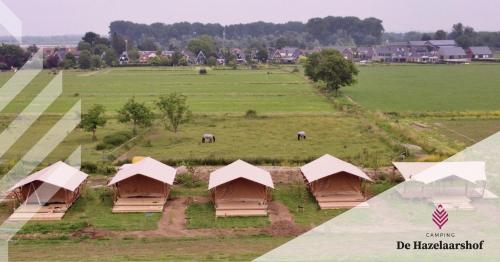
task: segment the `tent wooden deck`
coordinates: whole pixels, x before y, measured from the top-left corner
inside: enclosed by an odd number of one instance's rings
[[[40,206],[36,204],[31,204],[25,205],[23,204],[17,208],[14,212],[8,219],[14,221],[23,221],[27,220],[40,221],[57,221],[62,219],[68,209],[68,207],[64,204],[49,204],[44,206]]]
[[[354,207],[359,206],[365,202],[365,197],[360,193],[353,193],[351,194],[336,195],[324,196],[317,196],[315,197],[321,209],[335,209],[350,208]],[[363,205],[366,207],[368,205]]]
[[[163,212],[164,206],[167,200],[167,197],[156,197],[158,198],[152,197],[150,198],[146,197],[137,197],[133,198],[117,198],[114,204],[112,211],[114,213],[127,213],[150,212]]]
[[[226,201],[224,202],[218,202],[216,205],[216,217],[239,216],[268,216],[268,205],[266,204],[259,203],[255,201],[250,202],[240,201]]]

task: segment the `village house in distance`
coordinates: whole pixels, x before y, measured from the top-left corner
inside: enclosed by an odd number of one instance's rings
[[[371,46],[337,46],[309,49],[302,49],[294,47],[272,48],[267,49],[268,56],[264,58],[257,56],[257,50],[236,48],[228,49],[229,54],[233,55],[236,65],[258,63],[289,64],[299,63],[300,58],[312,53],[320,51],[325,48],[332,48],[341,52],[346,59],[356,62],[365,63],[408,63],[435,64],[468,63],[472,61],[495,61],[492,50],[486,46],[474,46],[464,49],[458,46],[455,40],[431,40],[425,41],[387,42],[381,45]],[[176,55],[181,57],[186,65],[216,65],[220,66],[227,65],[228,61],[222,50],[218,51],[216,57],[208,56],[201,51],[196,54],[187,50],[176,51],[162,50],[138,51],[136,60],[132,60],[126,51],[119,56],[119,65],[152,65],[159,59],[165,58],[170,59]],[[45,46],[44,51],[44,57],[56,59],[62,61],[68,53],[78,59],[79,51],[74,46],[49,47]],[[210,64],[210,59],[214,59],[215,64]]]

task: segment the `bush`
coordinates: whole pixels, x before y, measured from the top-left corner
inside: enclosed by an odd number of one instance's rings
[[[249,109],[251,110],[247,110],[245,114],[245,117],[248,118],[256,118],[257,116],[257,112],[255,110]]]
[[[95,163],[87,162],[83,162],[81,166],[82,171],[86,173],[97,173],[97,165]]]
[[[292,73],[299,73],[300,71],[296,66],[292,71]]]
[[[119,146],[131,139],[133,136],[132,132],[127,131],[120,131],[115,133],[108,135],[103,138],[103,142],[98,144],[96,147],[96,150],[100,150],[111,149],[115,147]]]
[[[184,186],[188,188],[194,188],[199,187],[204,185],[204,183],[197,177],[192,174],[183,174],[176,176],[176,182],[179,184]]]
[[[127,131],[120,131],[113,134],[108,135],[103,138],[103,143],[108,144],[115,146],[118,146],[124,143],[129,140],[133,137],[133,134],[131,132]]]
[[[199,71],[199,74],[202,75],[206,75],[207,74],[207,70],[205,68],[201,68]]]

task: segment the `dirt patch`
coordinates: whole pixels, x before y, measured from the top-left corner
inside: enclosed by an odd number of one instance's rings
[[[91,239],[95,239],[112,237],[115,236],[115,233],[111,231],[105,230],[99,230],[92,227],[87,227],[85,228],[77,231],[71,234],[72,237],[77,238],[87,237]]]
[[[305,230],[299,227],[291,221],[282,220],[277,222],[273,223],[264,230],[264,232],[270,235],[275,236],[281,236],[285,237],[290,236],[297,236],[305,232]]]
[[[104,187],[107,185],[109,178],[110,177],[102,176],[90,176],[87,181],[87,186],[89,186],[91,188],[97,188]]]
[[[294,223],[292,214],[291,214],[286,206],[281,203],[273,201],[273,202],[269,203],[269,218],[271,222],[271,225],[265,228],[264,232],[273,236],[297,236],[305,230],[298,226]]]

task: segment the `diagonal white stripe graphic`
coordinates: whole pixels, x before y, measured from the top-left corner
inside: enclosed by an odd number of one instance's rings
[[[457,154],[441,164],[435,164],[436,170],[445,165],[445,162],[470,161],[480,161],[486,164],[486,183],[465,181],[457,177],[453,177],[426,185],[410,181],[402,183],[367,201],[370,208],[354,208],[315,228],[254,260],[257,261],[497,261],[500,256],[500,228],[498,224],[500,209],[497,196],[500,192],[500,132]],[[438,229],[432,220],[432,215],[437,201],[449,206],[446,209],[448,215],[443,217],[443,225],[446,221],[446,228]],[[435,189],[432,195],[405,196],[402,192],[413,187],[419,192],[427,192],[420,189]],[[427,172],[432,177],[440,174]],[[430,249],[423,248],[430,242]]]
[[[0,261],[8,261],[8,244],[12,237],[30,220],[19,221],[15,221],[7,219],[0,226]],[[28,202],[34,202],[34,198],[40,193],[38,192],[43,192],[48,195],[56,195],[58,188],[52,186],[48,184],[44,183],[29,197]],[[79,169],[81,165],[81,145],[66,159],[66,163],[75,167]],[[34,214],[38,210],[34,210]],[[43,206],[39,206],[40,208]],[[69,181],[69,175],[68,178]]]
[[[43,66],[43,51],[41,48],[29,61],[0,88],[0,112],[23,90],[42,70]]]
[[[80,122],[81,106],[81,101],[78,101],[44,136],[43,138],[38,141],[36,145],[31,148],[24,156],[0,181],[0,192],[5,192],[18,181],[26,176],[33,171],[50,152],[57,147],[72,130],[77,127]]]
[[[9,125],[0,135],[0,141],[3,141],[0,145],[0,159],[9,149],[29,128],[41,115],[58,97],[62,92],[62,73],[59,73],[32,101]]]
[[[22,23],[18,17],[11,11],[9,7],[5,5],[1,0],[0,2],[0,25],[1,25],[6,29],[9,34],[16,38],[16,40],[20,43],[21,43],[22,31]]]

